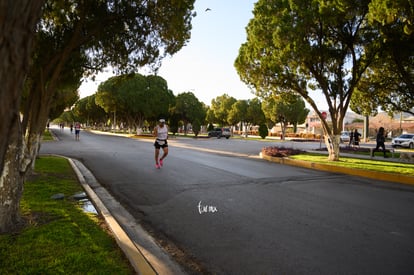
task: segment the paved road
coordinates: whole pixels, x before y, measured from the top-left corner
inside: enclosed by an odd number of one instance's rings
[[[414,274],[414,188],[383,182],[275,164],[255,158],[263,145],[258,141],[211,139],[200,140],[180,139],[170,141],[170,155],[161,170],[156,170],[153,165],[153,148],[150,141],[98,135],[82,132],[78,143],[68,132],[56,132],[61,141],[44,143],[41,153],[57,153],[80,159],[95,175],[98,180],[138,219],[150,225],[154,230],[169,238],[202,263],[209,272],[216,274]],[[235,156],[218,153],[223,150],[235,152],[241,155]]]

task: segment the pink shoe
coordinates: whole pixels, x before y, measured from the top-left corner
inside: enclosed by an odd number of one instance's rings
[[[163,165],[163,159],[160,159],[159,162],[159,166],[162,167]]]
[[[156,162],[155,167],[156,169],[160,169],[161,166],[157,163]]]

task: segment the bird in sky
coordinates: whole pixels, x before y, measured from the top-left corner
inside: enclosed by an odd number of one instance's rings
[[[210,8],[206,8],[205,11],[205,12],[210,11],[212,10]]]

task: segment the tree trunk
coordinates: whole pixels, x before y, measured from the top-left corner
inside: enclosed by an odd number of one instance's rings
[[[35,131],[29,133],[26,137],[26,143],[25,141],[26,146],[24,152],[23,158],[21,164],[21,170],[24,175],[29,175],[33,172],[34,168],[35,160],[38,155],[38,153],[40,149],[40,145],[41,139],[43,135],[43,130]]]
[[[25,142],[24,153],[20,169],[25,175],[29,174],[33,171],[35,160],[39,151],[40,143],[44,130],[49,119],[48,117],[53,100],[53,93],[55,85],[51,80],[47,89],[44,86],[43,78],[35,83],[35,85],[31,88],[25,109],[22,125],[22,130],[24,133],[24,140]]]
[[[328,136],[330,135],[326,135],[324,136],[325,140],[325,143],[327,147],[329,155],[328,156],[328,160],[333,161],[338,161],[339,159],[339,153],[340,135],[336,135]]]
[[[7,153],[5,159],[4,169],[0,179],[0,233],[12,232],[18,227],[22,220],[20,216],[20,202],[23,190],[24,182],[26,175],[30,173],[34,167],[34,162],[39,150],[41,136],[48,120],[49,104],[45,101],[39,101],[33,100],[31,106],[29,114],[29,121],[24,137],[21,123],[19,117],[11,132],[9,133],[11,142],[9,144]]]
[[[286,130],[286,123],[283,121],[280,122],[282,133],[281,140],[285,140]]]
[[[5,156],[11,138],[10,134],[15,124],[18,123],[18,118],[20,103],[20,98],[25,77],[27,72],[34,34],[36,24],[40,18],[40,14],[44,1],[40,0],[36,1],[24,0],[0,0],[0,82],[3,86],[0,90],[0,175],[3,171]]]
[[[14,126],[9,134],[11,142],[9,143],[4,162],[4,168],[0,178],[0,233],[12,232],[18,228],[22,221],[20,214],[20,201],[22,194],[24,177],[20,170],[20,164],[22,157],[22,137],[20,129],[20,122],[18,121],[12,126]]]

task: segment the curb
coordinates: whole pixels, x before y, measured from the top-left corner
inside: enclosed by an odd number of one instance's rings
[[[99,212],[103,217],[114,235],[116,241],[119,246],[126,256],[136,272],[139,274],[149,274],[147,275],[157,274],[142,254],[130,239],[106,207],[101,200],[87,183],[83,175],[80,171],[78,167],[71,158],[67,158],[72,167],[76,174],[80,183],[91,200],[93,201]]]
[[[297,166],[310,169],[319,170],[350,175],[363,177],[367,178],[393,182],[409,185],[414,185],[414,177],[410,176],[395,174],[385,173],[365,170],[353,168],[341,167],[333,165],[323,164],[299,160],[295,160],[288,158],[271,157],[260,153],[260,157],[268,161],[288,165]]]
[[[116,241],[130,262],[137,274],[150,275],[159,274],[172,275],[176,275],[186,274],[176,262],[171,259],[170,255],[161,248],[156,242],[142,227],[131,214],[102,187],[97,181],[91,172],[79,161],[63,156],[57,155],[67,159],[75,172],[80,183],[98,211],[102,215],[113,234]]]

